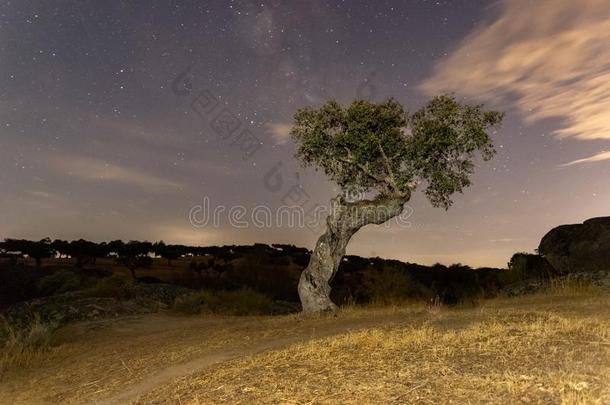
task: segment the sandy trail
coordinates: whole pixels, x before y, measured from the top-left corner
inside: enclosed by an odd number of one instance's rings
[[[79,403],[122,404],[130,402],[162,385],[220,363],[278,349],[317,338],[332,336],[373,327],[399,325],[417,325],[431,316],[422,308],[392,311],[346,311],[333,318],[302,319],[296,315],[273,317],[256,317],[182,316],[160,313],[137,317],[71,325],[60,330],[58,336],[59,345],[40,362],[29,367],[11,371],[0,379],[0,403]]]
[[[515,322],[548,314],[577,320],[588,317],[604,326],[608,316],[598,319],[610,303],[608,296],[585,297],[571,300],[560,297],[533,296],[519,299],[505,299],[482,304],[476,308],[428,310],[423,307],[381,308],[357,308],[344,310],[336,317],[303,319],[295,315],[268,317],[179,316],[166,313],[153,314],[135,318],[127,318],[76,324],[62,328],[49,352],[27,366],[14,367],[0,376],[0,404],[78,403],[95,404],[124,404],[143,398],[148,402],[156,391],[182,377],[206,375],[208,369],[215,369],[222,364],[316,339],[372,328],[414,327],[417,331],[425,324],[442,331],[465,329],[484,320],[492,320],[503,314],[506,321]]]
[[[281,349],[291,345],[304,342],[311,339],[327,337],[374,327],[403,324],[407,323],[412,324],[416,319],[408,318],[403,314],[386,315],[369,319],[343,319],[339,318],[337,323],[327,325],[323,328],[313,326],[306,328],[300,334],[287,337],[264,339],[250,346],[237,349],[221,349],[181,364],[171,365],[166,367],[140,382],[109,398],[99,401],[100,404],[122,404],[130,402],[160,386],[168,383],[177,378],[189,375],[193,373],[202,371],[211,366],[220,363],[254,355],[267,351]]]

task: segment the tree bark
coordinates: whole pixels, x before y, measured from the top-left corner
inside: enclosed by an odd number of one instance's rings
[[[317,242],[307,267],[302,273],[299,281],[298,290],[304,314],[308,315],[326,312],[335,312],[337,307],[330,299],[330,283],[337,272],[342,258],[345,254],[345,249],[351,238],[359,229],[368,224],[381,224],[398,215],[402,212],[404,205],[409,199],[410,195],[404,196],[379,196],[372,200],[365,200],[351,203],[344,200],[343,196],[338,196],[331,200],[331,211],[327,219],[327,229]]]

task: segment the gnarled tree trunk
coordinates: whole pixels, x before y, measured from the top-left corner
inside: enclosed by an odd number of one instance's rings
[[[347,245],[353,235],[362,227],[369,224],[381,224],[401,213],[405,203],[409,200],[409,196],[379,196],[375,199],[355,202],[346,202],[341,195],[331,200],[331,212],[327,219],[327,230],[318,240],[306,269],[302,272],[298,287],[298,291],[303,309],[303,313],[307,315],[324,312],[332,312],[336,311],[336,305],[330,300],[330,284],[337,271]]]

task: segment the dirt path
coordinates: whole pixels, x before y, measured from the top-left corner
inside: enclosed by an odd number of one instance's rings
[[[134,318],[71,325],[62,329],[57,337],[58,343],[38,362],[9,371],[0,381],[0,403],[28,404],[37,403],[94,403],[103,404],[128,403],[164,384],[217,364],[315,339],[373,327],[397,325],[414,325],[430,319],[430,314],[420,308],[391,311],[363,310],[342,312],[339,316],[304,320],[295,315],[274,317],[257,317],[179,316],[160,313]]]
[[[264,339],[250,346],[237,349],[221,349],[181,364],[167,366],[144,380],[109,398],[99,401],[100,404],[124,404],[135,400],[142,395],[147,393],[159,386],[169,383],[173,380],[205,369],[216,364],[254,355],[267,351],[280,349],[312,339],[332,336],[374,327],[404,324],[412,324],[416,321],[415,317],[407,317],[403,314],[395,314],[389,315],[385,314],[384,316],[360,319],[338,318],[336,322],[316,328],[315,322],[309,327],[304,329],[300,334],[287,337]]]
[[[122,404],[140,400],[144,403],[156,400],[158,392],[170,392],[187,379],[180,377],[215,377],[206,370],[222,368],[224,363],[283,348],[313,339],[327,337],[370,328],[400,326],[415,327],[416,334],[424,323],[440,331],[454,331],[467,328],[486,320],[502,319],[502,323],[515,322],[523,327],[523,319],[544,319],[561,315],[566,321],[556,326],[566,328],[573,322],[591,322],[596,325],[592,330],[604,330],[608,317],[598,319],[610,303],[608,296],[587,297],[570,300],[563,297],[532,296],[514,300],[499,300],[473,308],[429,311],[422,307],[388,308],[378,309],[360,308],[343,311],[339,316],[304,320],[297,316],[255,317],[181,316],[161,313],[101,322],[75,324],[61,329],[51,349],[40,359],[34,358],[26,365],[12,368],[0,377],[0,404],[38,404],[42,403],[89,404]],[[369,359],[361,356],[362,381],[366,381]],[[235,385],[242,375],[241,367],[232,371],[236,377],[226,383]],[[266,370],[251,372],[255,379]],[[186,396],[190,388],[187,384],[181,388]],[[538,342],[539,338],[534,335],[531,342]],[[577,335],[579,341],[587,339]]]

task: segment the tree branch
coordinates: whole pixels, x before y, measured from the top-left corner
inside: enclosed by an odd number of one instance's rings
[[[405,193],[401,191],[397,184],[390,162],[380,142],[376,141],[380,151],[388,173],[387,179],[390,186],[397,195],[404,195]]]
[[[349,203],[344,201],[340,201],[348,214],[348,218],[345,219],[350,227],[357,229],[368,224],[381,224],[398,215],[402,212],[404,205],[410,198],[410,192],[403,195],[394,195],[390,196],[384,195],[380,195],[370,200],[365,200]]]
[[[377,176],[376,176],[372,173],[368,167],[368,163],[367,165],[363,165],[355,162],[353,158],[353,156],[350,150],[346,147],[344,147],[348,155],[348,159],[346,159],[339,157],[339,160],[343,161],[345,163],[352,165],[354,165],[360,169],[363,173],[371,178],[376,181],[381,182],[385,182],[385,179],[381,177]]]

